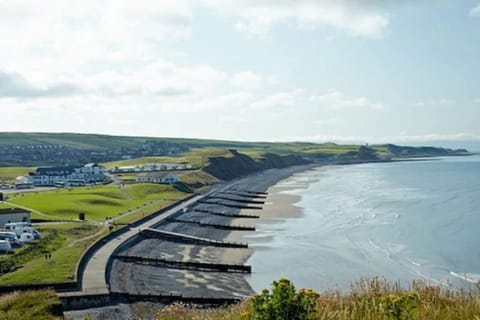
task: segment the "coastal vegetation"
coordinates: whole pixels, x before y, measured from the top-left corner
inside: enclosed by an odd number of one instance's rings
[[[0,296],[0,319],[17,320],[52,320],[61,318],[61,304],[58,297],[54,291],[44,290],[39,291],[16,292]]]
[[[239,304],[227,308],[212,310],[200,310],[190,309],[181,305],[173,305],[160,310],[157,314],[156,319],[174,320],[192,320],[197,319],[220,320],[282,320],[286,319],[311,320],[321,319],[344,320],[356,319],[361,320],[425,320],[429,319],[448,320],[480,319],[480,293],[470,291],[455,291],[421,282],[414,282],[406,289],[397,284],[391,283],[381,279],[376,278],[368,280],[363,280],[355,283],[349,291],[345,293],[337,291],[316,292],[304,289],[296,290],[293,284],[287,279],[281,279],[273,283],[272,291],[264,290],[259,294]]]
[[[79,259],[82,254],[90,244],[108,232],[108,230],[99,225],[95,225],[87,223],[73,223],[51,224],[37,227],[44,237],[36,243],[30,244],[16,250],[14,254],[0,256],[0,285],[19,284],[33,284],[42,283],[65,282],[74,280],[76,266]],[[44,256],[50,254],[49,260]]]

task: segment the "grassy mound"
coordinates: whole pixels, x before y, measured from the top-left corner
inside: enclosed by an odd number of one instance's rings
[[[117,186],[109,186],[87,187],[68,189],[59,189],[50,191],[36,192],[32,192],[21,194],[14,194],[10,196],[9,202],[37,210],[45,215],[40,215],[34,212],[32,214],[32,219],[49,219],[53,220],[60,219],[74,219],[78,218],[78,213],[84,212],[88,220],[101,220],[142,207],[151,201],[170,199],[177,200],[183,197],[184,193],[180,192],[170,185],[142,184],[137,184],[125,187]]]

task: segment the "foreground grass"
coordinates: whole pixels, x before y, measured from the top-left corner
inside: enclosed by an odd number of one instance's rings
[[[314,307],[307,316],[300,317],[297,313],[293,312],[286,316],[278,311],[286,312],[287,307],[294,311],[302,302],[287,289],[271,294],[269,299],[258,299],[266,296],[264,293],[234,306],[222,309],[212,310],[192,310],[180,305],[173,305],[159,311],[155,319],[174,320],[192,320],[196,319],[223,320],[243,320],[250,319],[261,320],[300,319],[365,320],[424,320],[428,319],[449,320],[480,319],[480,294],[476,292],[453,291],[419,282],[414,282],[409,289],[403,289],[398,285],[377,279],[356,283],[348,293],[333,291],[318,294],[314,294],[315,298]],[[296,294],[309,291],[298,290]]]
[[[43,234],[43,239],[34,244],[28,245],[16,250],[14,254],[10,255],[5,255],[0,257],[0,266],[5,268],[13,264],[14,271],[2,274],[0,277],[0,285],[62,282],[73,281],[77,263],[80,257],[90,244],[103,235],[107,233],[107,229],[102,232],[101,226],[97,226],[85,223],[67,223],[63,224],[52,224],[36,228]],[[50,253],[52,257],[49,261],[44,258],[46,253]]]
[[[43,290],[43,291],[17,292],[0,296],[0,319],[17,320],[41,320],[60,319],[54,314],[53,310],[57,308],[60,304],[58,296],[52,291]]]
[[[49,216],[51,220],[66,219],[77,219],[80,212],[85,212],[87,220],[103,220],[107,217],[112,217],[122,213],[138,209],[147,205],[149,201],[169,199],[177,200],[185,197],[184,193],[180,192],[170,185],[146,184],[136,184],[123,187],[119,186],[109,186],[87,187],[68,189],[60,189],[49,191],[27,193],[10,195],[9,202],[37,210]],[[32,212],[32,219],[49,219],[49,218]]]

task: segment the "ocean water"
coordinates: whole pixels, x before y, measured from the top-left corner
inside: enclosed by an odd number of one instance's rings
[[[257,225],[258,234],[271,237],[256,237],[269,240],[263,242],[254,238],[248,239],[255,251],[248,261],[253,267],[253,272],[247,279],[255,291],[269,287],[272,281],[282,277],[292,279],[297,287],[307,287],[319,290],[332,289],[348,289],[352,282],[368,277],[378,276],[407,285],[414,279],[422,279],[428,282],[456,288],[473,287],[480,279],[480,156],[454,157],[423,161],[335,166],[300,174],[281,182],[280,186],[292,186],[293,190],[281,191],[300,196],[301,200],[295,205],[301,208],[302,216]],[[310,182],[306,188],[294,188],[306,181]]]

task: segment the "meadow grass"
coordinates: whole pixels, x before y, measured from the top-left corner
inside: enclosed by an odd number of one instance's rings
[[[202,170],[188,170],[190,171],[186,171],[178,172],[177,174],[182,182],[191,185],[199,184],[204,185],[210,185],[219,182],[219,179]]]
[[[3,184],[13,184],[15,181],[16,177],[21,176],[23,176],[32,171],[36,169],[35,168],[27,167],[0,167],[0,185]]]
[[[320,145],[313,147],[305,148],[302,152],[308,155],[314,155],[335,156],[339,156],[345,154],[349,152],[356,152],[358,151],[360,146],[358,145],[347,145],[327,144],[323,144],[325,145]]]
[[[1,203],[0,201],[0,209],[10,209],[14,207],[5,203]]]
[[[16,250],[14,254],[0,257],[0,266],[14,260],[18,269],[0,276],[0,285],[63,282],[74,281],[74,278],[77,262],[84,251],[96,240],[107,233],[107,230],[102,231],[101,226],[78,222],[76,223],[52,224],[36,227],[42,234],[43,238],[36,243],[27,245],[21,248]],[[49,261],[45,259],[45,253],[50,253],[52,257]]]
[[[373,279],[356,282],[348,292],[330,291],[319,293],[316,306],[307,318],[300,319],[325,320],[424,320],[430,319],[441,320],[462,320],[469,319],[476,320],[480,319],[480,294],[476,291],[456,291],[447,289],[443,287],[429,285],[422,282],[413,282],[410,287],[406,289],[381,279]],[[269,316],[257,314],[252,307],[252,300],[247,300],[239,304],[225,308],[210,310],[191,309],[181,305],[172,305],[158,311],[155,319],[172,320],[192,320],[196,319],[213,320],[245,320],[249,319],[256,320],[282,319],[281,317]],[[278,306],[283,305],[287,302],[280,299]]]
[[[54,291],[44,290],[38,291],[16,292],[0,296],[0,319],[13,320],[50,320],[59,319],[59,317],[52,313],[52,309],[60,305],[60,300]]]
[[[133,222],[137,220],[162,209],[175,202],[177,200],[168,199],[170,200],[159,200],[151,202],[150,204],[144,207],[126,214],[120,216],[114,220],[114,223],[119,224],[128,224]]]
[[[144,157],[127,160],[118,161],[103,163],[106,168],[112,168],[122,166],[127,166],[144,165],[150,163],[169,163],[173,164],[186,163],[195,165],[199,167],[208,163],[208,159],[212,157],[217,157],[221,156],[226,157],[232,157],[231,153],[228,149],[218,148],[204,148],[200,149],[193,149],[186,153],[181,154],[177,156],[166,156],[148,157]]]
[[[49,216],[50,218],[32,212],[32,219],[49,219],[53,220],[64,219],[77,219],[80,212],[85,213],[87,220],[100,220],[133,210],[138,209],[147,204],[149,201],[167,199],[180,199],[185,195],[170,185],[148,184],[135,184],[126,186],[104,186],[86,187],[67,189],[60,189],[38,192],[33,192],[21,194],[12,194],[9,199],[9,202],[37,210]]]

